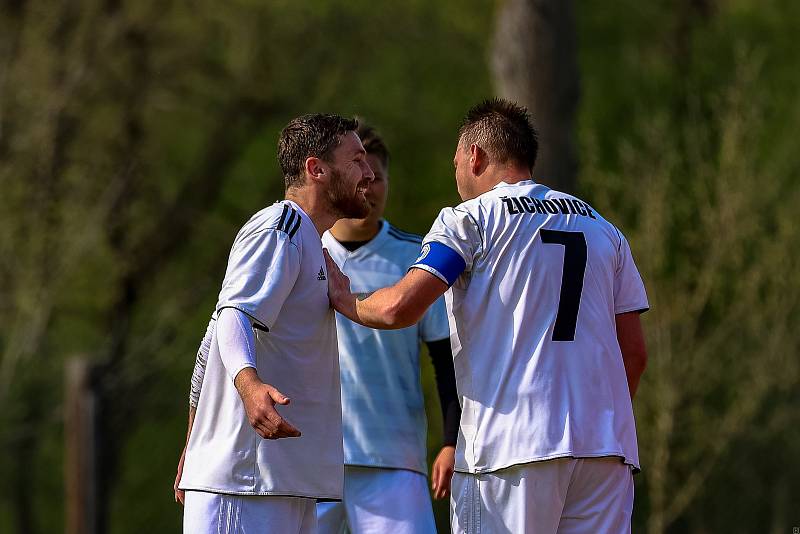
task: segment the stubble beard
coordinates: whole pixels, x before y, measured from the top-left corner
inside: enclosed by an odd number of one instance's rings
[[[364,196],[356,191],[352,192],[348,191],[345,185],[341,172],[337,169],[331,168],[331,178],[328,193],[328,199],[331,210],[334,214],[340,218],[362,219],[369,215],[370,207]]]

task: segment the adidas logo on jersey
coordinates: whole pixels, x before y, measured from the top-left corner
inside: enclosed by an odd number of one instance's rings
[[[319,280],[327,280],[323,267],[320,267],[320,269],[317,278]]]

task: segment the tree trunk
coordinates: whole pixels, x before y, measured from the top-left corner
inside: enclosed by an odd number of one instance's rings
[[[575,123],[579,92],[579,74],[577,62],[575,25],[571,0],[506,0],[499,7],[491,56],[491,64],[496,92],[501,96],[525,105],[530,111],[539,134],[539,153],[533,176],[538,181],[559,190],[570,192],[574,189],[578,166],[575,136]]]
[[[95,456],[94,452],[95,440],[95,395],[93,390],[91,365],[83,358],[74,358],[68,362],[66,369],[65,400],[65,474],[66,496],[65,509],[67,534],[94,534],[96,530],[97,493]]]

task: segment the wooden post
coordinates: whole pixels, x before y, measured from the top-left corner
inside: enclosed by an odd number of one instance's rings
[[[91,372],[92,366],[85,358],[72,358],[67,362],[65,377],[65,448],[66,534],[96,534],[96,498],[95,413],[95,396],[92,390]]]

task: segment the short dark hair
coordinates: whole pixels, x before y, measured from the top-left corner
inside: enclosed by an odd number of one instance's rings
[[[357,129],[358,123],[355,119],[347,118],[332,114],[309,114],[292,119],[281,132],[278,143],[278,160],[284,176],[286,189],[302,183],[304,163],[308,157],[315,157],[328,161],[334,151],[339,145],[341,136]]]
[[[358,124],[357,132],[367,153],[376,156],[381,162],[385,168],[388,168],[390,153],[381,135],[373,126],[366,124],[362,118],[356,117]]]
[[[486,99],[468,111],[459,130],[459,142],[467,145],[475,143],[502,164],[511,160],[532,170],[535,164],[538,148],[538,135],[532,123],[527,108],[501,98]]]

